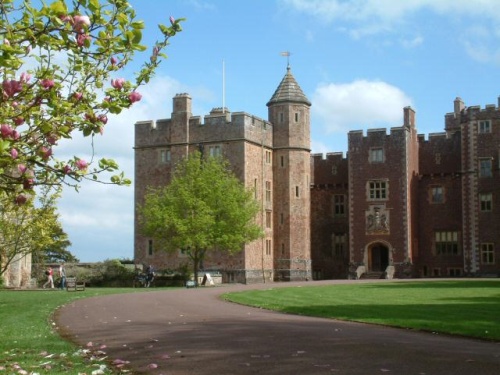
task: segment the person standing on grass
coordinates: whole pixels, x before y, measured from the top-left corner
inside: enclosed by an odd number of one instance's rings
[[[63,290],[65,289],[66,283],[66,273],[65,269],[64,262],[62,262],[59,267],[60,286],[60,289]]]
[[[47,280],[43,285],[43,289],[45,289],[49,284],[52,290],[53,289],[54,289],[53,273],[53,269],[50,267],[49,266],[45,272],[46,277],[47,275]]]

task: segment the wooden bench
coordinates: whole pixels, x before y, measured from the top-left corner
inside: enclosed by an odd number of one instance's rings
[[[66,280],[66,290],[69,291],[84,291],[85,289],[85,281],[78,281],[76,277],[67,277]]]

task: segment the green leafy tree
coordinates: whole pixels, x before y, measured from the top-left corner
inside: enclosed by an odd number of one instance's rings
[[[108,120],[108,114],[117,114],[142,99],[138,88],[149,81],[165,55],[163,51],[168,44],[169,39],[181,30],[180,19],[170,18],[170,26],[159,25],[161,36],[149,52],[141,42],[144,23],[136,19],[135,12],[126,0],[56,0],[51,2],[23,0],[1,0],[0,6],[0,195],[8,196],[19,204],[24,204],[40,185],[52,186],[66,184],[77,188],[83,178],[105,183],[122,184],[130,183],[114,160],[105,158],[86,160],[76,155],[68,160],[55,159],[58,141],[72,138],[77,132],[89,138],[89,144],[93,145],[92,138],[102,133]],[[147,54],[143,64],[133,82],[119,76],[136,55],[143,52]]]
[[[59,194],[51,192],[51,189],[45,188],[38,196],[38,201],[36,205],[31,199],[21,206],[6,198],[0,199],[0,276],[7,270],[11,263],[28,255],[39,257],[46,249],[50,248],[58,243],[59,239],[56,234],[61,228],[55,206]]]
[[[221,158],[208,157],[204,160],[197,151],[178,164],[171,182],[166,187],[149,190],[145,197],[145,204],[139,209],[143,234],[154,239],[167,251],[184,250],[191,260],[196,281],[197,279],[199,266],[208,251],[221,250],[230,253],[241,251],[244,244],[257,239],[263,235],[262,229],[255,223],[255,218],[260,209],[251,191],[246,189],[243,184],[231,171],[228,163]]]
[[[33,263],[41,265],[49,263],[58,263],[62,262],[69,263],[78,263],[79,259],[72,254],[67,248],[72,245],[66,232],[65,234],[56,212],[52,213],[57,216],[50,234],[53,240],[51,245],[47,248],[43,249],[33,255]]]

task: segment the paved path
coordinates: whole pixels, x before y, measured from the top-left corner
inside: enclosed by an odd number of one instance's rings
[[[134,374],[193,375],[203,374],[224,375],[268,374],[273,375],[359,374],[446,375],[500,375],[500,344],[363,324],[282,314],[220,301],[218,297],[221,293],[259,288],[320,285],[320,282],[271,284],[257,286],[233,285],[211,288],[168,290],[106,296],[79,300],[57,311],[56,321],[60,331],[82,347],[91,341],[95,346],[104,344],[109,358],[127,360]],[[151,364],[158,365],[155,369],[147,368]],[[330,281],[323,284],[340,282]]]

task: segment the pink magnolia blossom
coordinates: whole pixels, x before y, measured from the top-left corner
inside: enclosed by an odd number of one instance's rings
[[[50,159],[49,158],[52,154],[52,150],[53,149],[42,146],[40,150],[40,154],[42,158],[42,159],[46,160]]]
[[[90,20],[88,16],[87,16],[78,15],[73,17],[73,22],[74,30],[81,30],[84,26],[86,27],[90,26]]]
[[[44,89],[48,90],[52,88],[55,84],[54,80],[48,79],[44,79],[42,80],[41,81],[41,85]]]
[[[22,174],[23,174],[28,170],[26,166],[23,164],[19,164],[18,167],[18,171]]]
[[[171,15],[169,19],[171,24],[174,25],[175,21],[175,18],[172,16]]]
[[[20,81],[12,80],[4,80],[2,84],[3,93],[6,98],[8,98],[12,97],[18,93],[22,91],[22,86]]]
[[[18,153],[17,149],[13,148],[10,152],[12,159],[16,159],[18,157]]]
[[[23,83],[27,83],[31,80],[32,76],[32,75],[26,72],[22,72],[20,76],[20,82]]]
[[[160,49],[158,46],[155,46],[153,49],[153,56],[155,57],[159,55]]]
[[[28,178],[23,181],[23,187],[25,190],[29,190],[33,189],[34,183],[34,179],[30,178]]]
[[[110,60],[110,61],[113,66],[116,65],[118,61],[117,61],[116,57],[112,56]]]
[[[107,116],[104,114],[102,114],[98,116],[98,120],[105,125],[106,123],[107,125],[108,120]]]
[[[73,18],[69,15],[64,15],[59,17],[63,22],[73,23]]]
[[[4,40],[4,44],[8,46],[10,46],[10,41],[9,40],[5,38]]]
[[[18,140],[20,137],[20,133],[16,130],[15,129],[12,133],[11,138],[15,140]]]
[[[75,92],[73,95],[73,97],[76,101],[80,101],[82,99],[83,95],[83,94],[79,92]]]
[[[72,170],[70,166],[69,165],[65,165],[63,168],[63,173],[65,174],[69,174]]]
[[[57,142],[57,138],[58,140],[57,136],[53,135],[51,135],[46,137],[47,141],[50,145],[55,145]]]
[[[85,43],[86,40],[90,40],[91,39],[90,35],[83,33],[78,33],[77,38],[77,44],[79,47],[83,47]]]
[[[17,125],[22,125],[25,121],[26,120],[22,117],[17,117],[14,119],[14,123]]]
[[[26,195],[23,194],[19,194],[15,199],[15,203],[18,205],[24,205],[26,203],[27,199]]]
[[[75,166],[80,170],[85,170],[87,168],[88,164],[85,160],[81,159],[79,159],[75,162]]]
[[[116,79],[112,79],[111,82],[112,87],[116,89],[121,90],[122,89],[125,82],[125,79],[123,78],[120,78]]]
[[[142,96],[139,92],[135,91],[134,91],[129,94],[129,99],[131,103],[134,103],[141,100]]]
[[[7,138],[11,138],[13,134],[14,130],[11,126],[6,124],[2,124],[0,127],[0,133],[2,137],[2,138],[6,139]]]
[[[31,74],[24,72],[23,72],[20,77],[20,82],[24,83],[28,83],[31,79]]]

